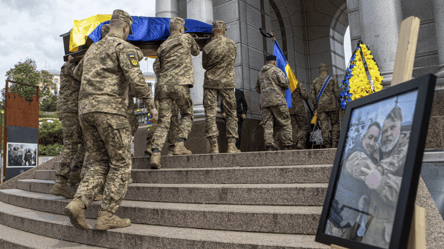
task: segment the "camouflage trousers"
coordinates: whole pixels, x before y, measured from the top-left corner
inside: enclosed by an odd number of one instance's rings
[[[80,125],[78,113],[59,113],[58,116],[60,121],[62,125],[63,137],[63,146],[61,160],[57,169],[56,176],[56,183],[66,184],[71,172],[71,166],[73,164],[72,171],[79,172],[82,170],[83,164],[83,159],[85,155],[86,150],[83,141],[82,130]],[[81,144],[80,148],[77,146]]]
[[[75,197],[80,200],[89,208],[94,199],[95,195],[104,187],[103,199],[101,209],[113,213],[118,209],[126,193],[131,175],[131,132],[127,118],[120,115],[105,113],[88,113],[80,115],[80,122],[84,136],[87,150],[91,157],[91,166],[87,171],[78,188]]]
[[[309,131],[308,128],[307,117],[305,111],[304,112],[299,114],[293,115],[291,115],[292,132],[292,136],[293,144],[294,147],[299,146],[305,149],[306,148],[306,144],[307,136]]]
[[[131,130],[132,137],[133,136],[134,136],[138,129],[139,125],[138,119],[137,118],[135,114],[134,115],[134,110],[128,110],[127,115]]]
[[[337,146],[339,139],[340,130],[339,125],[339,112],[337,111],[332,111],[330,112],[322,112],[318,113],[318,119],[320,123],[323,141],[324,141],[324,145],[329,148],[332,146],[332,142]],[[331,137],[330,139],[329,133],[330,135],[329,128],[329,117],[330,119],[331,124],[332,128]]]
[[[152,149],[156,149],[161,151],[166,140],[171,124],[171,118],[173,114],[174,103],[176,103],[182,116],[179,125],[177,135],[178,139],[187,139],[188,135],[191,130],[192,124],[194,119],[193,104],[191,97],[189,86],[181,85],[160,85],[157,87],[157,91],[156,97],[158,97],[159,103],[159,109],[158,107],[159,117],[158,124],[153,135]]]
[[[286,105],[280,105],[276,106],[264,107],[262,109],[262,120],[264,123],[264,134],[265,146],[273,146],[274,140],[273,133],[275,124],[278,131],[275,131],[279,134],[278,138],[284,146],[292,146],[292,135],[291,120],[290,116],[289,111]]]
[[[233,89],[216,89],[204,88],[204,95],[203,102],[205,110],[205,126],[206,138],[215,141],[219,134],[216,123],[216,120],[218,96],[220,96],[222,104],[224,105],[224,110],[227,116],[226,121],[228,143],[235,143],[238,137],[238,132],[236,102],[235,94]]]
[[[174,146],[176,142],[177,138],[177,132],[179,124],[179,111],[176,103],[174,102],[173,101],[173,105],[171,108],[172,114],[170,122],[170,129],[169,127],[168,134],[167,143],[170,148]],[[145,145],[152,145],[153,141],[153,136],[156,129],[158,125],[158,123],[154,123],[148,131],[147,136],[147,144]],[[155,99],[155,105],[158,110],[160,108],[159,101],[158,99]]]

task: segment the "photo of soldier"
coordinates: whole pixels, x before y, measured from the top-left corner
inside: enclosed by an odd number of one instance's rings
[[[14,143],[8,143],[7,148],[7,167],[13,167],[32,166],[36,166],[36,163],[35,158],[33,161],[33,151],[36,151],[37,145],[37,144]]]
[[[348,239],[383,248],[388,248],[390,242],[404,167],[410,137],[411,125],[416,102],[417,91],[409,93],[363,107],[353,111],[352,116],[342,163],[342,167],[333,203],[327,223],[326,234]],[[353,129],[364,123],[361,119],[370,120],[369,125],[364,129]]]

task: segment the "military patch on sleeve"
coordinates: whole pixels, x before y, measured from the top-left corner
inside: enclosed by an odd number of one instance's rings
[[[136,54],[131,53],[127,54],[128,56],[128,58],[130,62],[133,67],[138,67],[139,65],[138,61],[135,55]]]

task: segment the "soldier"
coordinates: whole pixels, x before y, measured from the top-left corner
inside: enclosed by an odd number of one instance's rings
[[[303,102],[302,98],[307,101],[308,97],[307,92],[300,82],[292,95],[292,107],[289,111],[290,113],[292,126],[293,144],[293,148],[298,149],[306,149],[306,143],[308,132],[308,127],[307,116]]]
[[[125,41],[131,31],[132,19],[129,14],[121,10],[115,10],[112,15],[110,33],[87,51],[78,69],[82,71],[82,82],[79,94],[79,110],[80,122],[87,148],[93,162],[92,166],[87,172],[81,182],[74,199],[65,208],[65,213],[75,227],[86,230],[90,230],[84,215],[84,209],[89,208],[97,192],[104,186],[103,200],[95,227],[99,230],[107,230],[111,228],[128,227],[132,222],[128,219],[122,219],[114,215],[122,201],[127,191],[128,183],[131,178],[131,133],[127,116],[127,102],[128,87],[134,93],[137,98],[142,99],[153,117],[153,123],[157,120],[157,111],[154,107],[151,91],[145,81],[138,62],[140,54],[138,48]]]
[[[374,218],[365,235],[361,242],[384,248],[388,247],[390,241],[396,209],[408,147],[410,136],[410,129],[401,129],[402,119],[402,113],[400,108],[396,105],[387,116],[383,124],[381,131],[381,142],[375,147],[374,145],[378,139],[376,129],[370,125],[367,132],[363,138],[362,145],[363,149],[356,150],[348,157],[345,165],[345,169],[348,174],[361,181],[366,185],[369,191],[369,208],[374,216]],[[371,142],[366,141],[373,138]]]
[[[85,150],[83,142],[82,132],[79,120],[78,111],[78,98],[80,87],[80,83],[74,76],[73,71],[77,64],[72,56],[69,56],[67,62],[62,66],[60,75],[61,83],[57,106],[57,110],[58,116],[63,128],[63,146],[61,160],[57,168],[55,184],[51,190],[50,193],[57,196],[62,196],[68,199],[72,199],[74,194],[67,185],[69,177],[69,182],[75,181],[77,175],[79,179],[83,164],[83,159],[85,155]],[[75,164],[74,165],[71,171],[71,163]],[[82,144],[79,149],[78,144]]]
[[[339,137],[339,107],[338,102],[340,95],[340,89],[338,84],[336,78],[332,77],[328,75],[328,69],[326,64],[322,63],[319,66],[319,70],[320,76],[314,80],[312,85],[311,96],[321,127],[322,137],[324,142],[323,145],[327,148],[337,148]],[[332,130],[331,135],[332,139],[330,139],[328,121],[329,117],[331,122]]]
[[[168,131],[168,155],[172,155],[175,147],[175,143],[177,139],[177,135],[179,123],[179,113],[177,105],[173,100],[171,109],[172,113],[170,127]],[[145,151],[145,155],[151,156],[152,152],[151,148],[152,148],[153,139],[152,138],[158,124],[152,124],[152,127],[148,130],[147,137],[147,147]],[[153,70],[157,79],[160,69],[160,63],[157,57],[153,65]],[[158,110],[159,106],[159,100],[157,92],[157,86],[156,84],[155,95],[155,106]]]
[[[32,165],[32,151],[31,153],[30,149],[27,149],[26,153],[25,154],[25,164],[26,166],[30,166]],[[28,163],[28,165],[26,163],[27,161]]]
[[[130,125],[131,131],[132,136],[135,137],[134,136],[137,131],[139,123],[138,122],[137,118],[134,113],[135,106],[134,103],[134,96],[131,92],[129,88],[128,99],[128,114],[127,112],[128,117],[128,121]],[[75,182],[71,184],[76,184],[80,182],[81,178],[82,180],[86,174],[86,173],[91,166],[93,162],[88,152],[86,152],[84,159],[83,169],[82,169],[80,177],[76,182]],[[101,34],[102,40],[108,34],[110,30],[110,24],[106,24],[102,26],[102,30]],[[95,196],[94,200],[97,201],[103,201],[103,197],[100,193],[104,192],[102,188]],[[142,52],[138,50],[138,55],[139,61],[143,58],[143,54]],[[129,184],[132,183],[132,179],[130,179]],[[94,44],[90,45],[94,47]]]
[[[228,148],[227,153],[238,153],[241,151],[236,148],[236,140],[238,139],[237,128],[237,122],[236,101],[234,89],[236,84],[235,79],[234,65],[237,53],[237,48],[235,43],[230,39],[225,37],[226,26],[225,22],[219,20],[213,22],[213,40],[205,46],[203,50],[202,65],[205,70],[204,91],[204,99],[203,99],[205,111],[206,125],[205,123],[206,137],[210,143],[210,153],[218,154],[219,150],[217,142],[217,138],[219,134],[216,124],[216,112],[218,96],[221,98],[227,118],[227,128]]]
[[[150,164],[151,168],[158,169],[161,167],[160,162],[161,155],[160,151],[164,145],[168,131],[170,127],[173,105],[174,101],[179,108],[182,116],[179,126],[178,137],[173,153],[175,155],[188,155],[192,153],[185,148],[184,144],[191,129],[194,118],[193,107],[193,103],[191,98],[190,89],[194,84],[194,74],[192,64],[191,55],[197,56],[199,53],[199,46],[189,34],[183,34],[186,29],[184,26],[185,22],[181,17],[175,17],[170,20],[169,27],[171,36],[161,44],[157,52],[160,64],[160,68],[157,86],[156,96],[158,96],[160,117],[158,125],[153,136],[152,154]]]
[[[278,124],[279,130],[280,140],[285,148],[283,150],[289,150],[292,144],[292,136],[291,121],[285,98],[285,90],[289,88],[290,82],[283,72],[283,71],[276,67],[276,56],[272,55],[266,57],[267,63],[261,70],[258,76],[256,87],[256,91],[260,94],[260,104],[262,111],[262,120],[264,128],[264,133],[265,145],[268,151],[272,151],[274,142],[273,133],[273,126]]]

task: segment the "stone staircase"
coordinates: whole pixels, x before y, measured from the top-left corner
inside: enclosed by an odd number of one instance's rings
[[[162,169],[158,170],[147,169],[149,158],[133,158],[132,183],[129,187],[125,200],[116,214],[131,219],[132,226],[122,229],[112,229],[105,232],[93,229],[100,207],[101,202],[94,202],[90,209],[86,210],[85,215],[91,227],[89,231],[78,230],[71,225],[63,210],[70,200],[48,194],[55,180],[55,170],[36,170],[33,179],[22,179],[17,181],[16,189],[0,189],[0,248],[58,248],[62,247],[79,248],[249,248],[330,248],[314,241],[336,151],[331,149],[317,150],[267,152],[257,152],[234,154],[175,156],[162,156]]]

